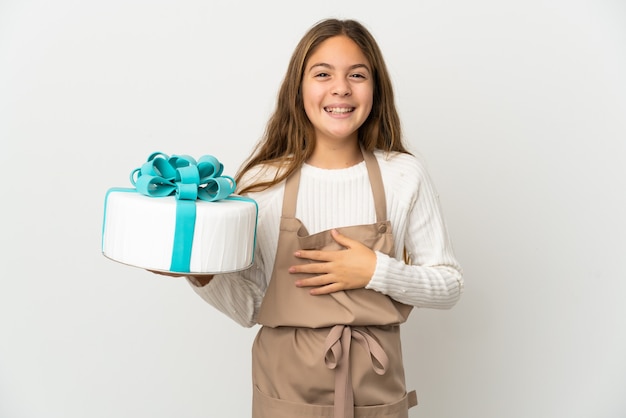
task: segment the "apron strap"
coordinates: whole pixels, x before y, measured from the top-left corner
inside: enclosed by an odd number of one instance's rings
[[[282,213],[281,217],[286,218],[295,218],[295,212],[300,179],[300,169],[296,169],[286,180],[283,200]]]
[[[387,220],[386,207],[386,197],[379,165],[373,152],[369,152],[362,148],[362,152],[367,168],[375,206],[377,222],[383,222]]]
[[[362,154],[366,165],[375,206],[377,222],[382,222],[387,220],[386,207],[386,198],[381,174],[379,165],[373,153],[365,150],[361,147]],[[286,179],[285,186],[282,210],[282,217],[289,218],[295,218],[295,214],[300,178],[300,170],[297,169]]]
[[[377,374],[381,375],[386,372],[389,361],[388,357],[376,339],[363,328],[352,327],[345,325],[336,325],[330,331],[325,342],[325,361],[327,368],[335,370],[334,418],[354,418],[354,397],[350,369],[350,358],[351,340],[355,339],[369,354],[372,367]]]

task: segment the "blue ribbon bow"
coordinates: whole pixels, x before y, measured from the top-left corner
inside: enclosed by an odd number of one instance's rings
[[[174,272],[190,272],[190,264],[194,233],[196,214],[196,199],[212,202],[225,199],[236,190],[236,181],[231,177],[222,175],[224,166],[214,157],[210,155],[204,155],[197,160],[187,155],[177,155],[169,156],[160,152],[155,152],[149,156],[145,163],[131,172],[130,181],[139,193],[151,197],[165,197],[174,195],[177,201],[176,210],[176,224],[170,270]]]
[[[160,152],[155,152],[149,156],[146,163],[131,172],[130,181],[136,188],[138,192],[150,197],[162,197],[175,195],[177,200],[196,200],[215,201],[224,199],[234,192],[237,182],[231,177],[221,175],[224,167],[215,157],[208,155],[201,156],[198,161],[187,155],[174,155],[170,157]]]

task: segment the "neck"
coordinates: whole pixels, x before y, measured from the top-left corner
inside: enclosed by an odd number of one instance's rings
[[[339,169],[353,166],[363,161],[363,158],[360,147],[357,141],[352,143],[337,145],[338,144],[330,145],[322,143],[317,143],[312,155],[307,161],[307,163],[318,168],[329,169]]]

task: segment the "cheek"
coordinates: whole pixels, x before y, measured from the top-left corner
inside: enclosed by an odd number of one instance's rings
[[[365,95],[366,96],[362,97],[361,104],[361,108],[362,108],[365,115],[367,116],[371,113],[373,106],[373,99],[371,96]]]
[[[312,103],[311,96],[309,91],[305,89],[302,89],[302,101],[304,108],[304,109],[307,114],[308,115],[312,107]]]
[[[310,103],[314,103],[319,100],[320,94],[320,89],[316,88],[314,84],[310,84],[306,83],[302,85],[302,94],[303,100],[306,104],[306,102]]]
[[[367,83],[363,83],[358,85],[353,88],[352,93],[353,97],[360,102],[361,106],[371,108],[374,101],[374,95],[373,86]]]
[[[365,100],[366,106],[368,108],[367,112],[368,116],[370,114],[373,107],[373,94],[371,91],[368,95],[367,93]]]
[[[321,105],[323,97],[323,93],[320,93],[319,89],[308,87],[303,86],[302,91],[302,98],[305,111],[309,114],[309,112],[314,112],[318,110]]]

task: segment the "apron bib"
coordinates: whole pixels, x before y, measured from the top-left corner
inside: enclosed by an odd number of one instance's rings
[[[277,252],[271,280],[260,308],[257,322],[262,325],[255,339],[252,350],[253,395],[253,418],[333,417],[338,418],[408,418],[408,409],[417,404],[415,392],[406,392],[400,337],[400,324],[406,321],[413,307],[396,301],[381,293],[364,288],[337,292],[327,295],[311,296],[307,288],[297,288],[294,284],[296,279],[311,274],[290,274],[287,269],[292,265],[314,262],[295,258],[292,253],[300,249],[342,250],[327,230],[310,236],[305,227],[295,216],[296,202],[301,172],[297,171],[286,180]],[[384,189],[378,164],[373,154],[362,150],[368,172],[376,209],[377,223],[338,228],[339,232],[362,243],[372,249],[389,255],[393,254],[393,240],[390,223],[387,219]]]

